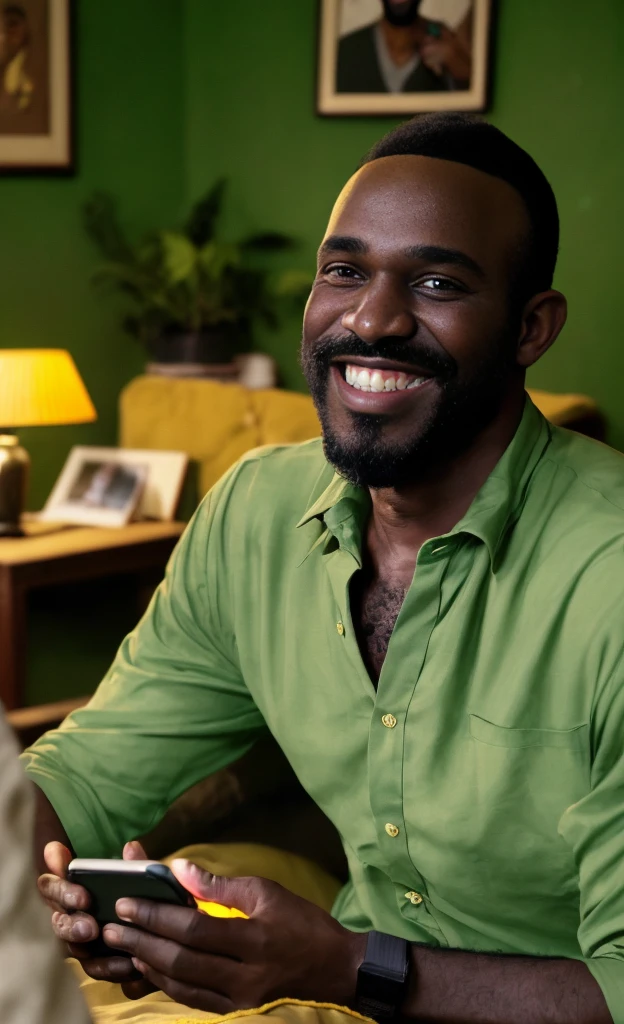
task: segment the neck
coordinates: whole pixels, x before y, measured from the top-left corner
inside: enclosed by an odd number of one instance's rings
[[[419,549],[429,539],[449,532],[465,515],[476,495],[504,453],[514,436],[521,420],[524,406],[524,390],[516,395],[510,396],[498,416],[478,436],[470,447],[427,474],[418,482],[399,488],[371,490],[372,514],[369,524],[369,545],[376,553],[375,561],[386,559],[414,564]]]
[[[408,26],[394,26],[384,18],[381,22],[381,27],[388,50],[394,62],[398,66],[409,61],[415,54],[419,52],[426,33],[426,23],[424,19],[418,16],[413,24]]]

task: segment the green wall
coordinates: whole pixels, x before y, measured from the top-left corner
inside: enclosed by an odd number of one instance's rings
[[[60,347],[70,349],[95,403],[99,419],[94,425],[65,428],[33,428],[20,433],[33,458],[29,507],[38,508],[44,502],[72,444],[114,444],[116,437],[116,401],[120,389],[140,368],[144,360],[138,346],[119,329],[119,306],[108,297],[95,293],[88,280],[98,258],[84,234],[80,220],[80,205],[95,188],[106,188],[118,196],[130,228],[139,231],[177,216],[184,187],[182,21],[178,0],[157,0],[158,16],[151,0],[81,0],[76,6],[78,172],[74,178],[10,177],[0,179],[0,344],[4,347]]]
[[[119,305],[92,290],[88,279],[98,260],[81,228],[80,205],[95,188],[105,188],[117,194],[131,230],[141,231],[179,216],[184,190],[184,152],[183,22],[179,0],[157,0],[155,16],[153,0],[78,0],[76,29],[78,169],[75,178],[3,177],[0,182],[0,345],[7,347],[58,346],[71,350],[100,414],[96,424],[75,427],[33,428],[20,432],[33,460],[29,507],[38,509],[44,502],[72,444],[115,444],[117,424],[116,406],[119,389],[143,366],[142,352],[119,328]],[[29,603],[27,703],[38,703],[83,694],[96,687],[124,634],[137,620],[136,592],[125,579],[96,584],[41,591]]]
[[[624,92],[624,3],[620,0],[595,0],[591,7],[568,0],[501,0],[499,12],[491,119],[535,156],[550,179],[559,200],[562,224],[562,250],[556,284],[569,296],[570,321],[555,348],[531,374],[530,385],[560,391],[585,391],[596,398],[610,420],[610,442],[624,449],[624,345],[620,311],[620,253],[616,238],[623,229],[622,173],[624,162],[621,103]],[[231,176],[230,228],[273,227],[295,232],[302,240],[301,265],[311,267],[333,200],[363,152],[396,121],[390,119],[318,118],[314,112],[316,0],[265,0],[261,3],[227,4],[188,0],[186,9],[187,137],[187,190],[194,198],[217,173]],[[303,387],[297,359],[299,325],[292,321],[277,336],[261,339],[280,361],[287,386]]]

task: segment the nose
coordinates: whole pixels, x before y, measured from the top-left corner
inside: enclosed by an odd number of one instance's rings
[[[343,314],[341,324],[345,329],[356,334],[365,342],[372,345],[383,338],[398,337],[406,339],[414,336],[417,330],[417,321],[411,305],[411,295],[387,280],[378,279],[357,290],[355,306]]]

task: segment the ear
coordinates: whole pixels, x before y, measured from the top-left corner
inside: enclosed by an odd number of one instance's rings
[[[517,353],[517,364],[526,369],[536,363],[555,341],[565,323],[567,316],[567,302],[563,294],[553,289],[536,295],[526,304],[523,314]]]

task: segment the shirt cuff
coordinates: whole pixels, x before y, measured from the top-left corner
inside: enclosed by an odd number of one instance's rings
[[[600,987],[613,1020],[613,1024],[624,1024],[624,961],[614,957],[601,956],[593,958],[585,958],[583,961]]]

